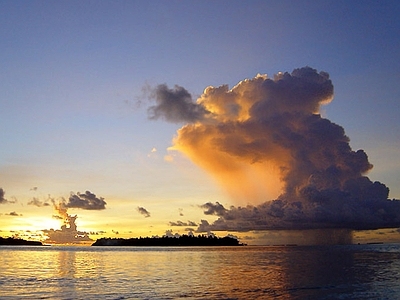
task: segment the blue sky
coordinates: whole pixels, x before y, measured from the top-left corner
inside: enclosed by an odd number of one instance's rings
[[[179,152],[168,151],[176,132],[182,125],[148,120],[145,88],[162,84],[183,86],[196,100],[206,87],[227,84],[231,88],[242,80],[261,74],[272,75],[307,66],[329,73],[334,87],[334,100],[322,109],[322,116],[342,126],[349,137],[352,150],[364,149],[374,167],[367,175],[391,188],[389,198],[400,199],[400,161],[399,83],[400,77],[400,6],[397,1],[105,1],[0,1],[0,70],[0,108],[2,112],[0,137],[3,142],[0,151],[0,186],[5,192],[7,203],[0,205],[0,228],[3,232],[46,229],[49,223],[55,226],[53,206],[41,207],[26,204],[35,197],[43,202],[69,197],[71,193],[83,193],[87,190],[106,200],[108,209],[91,211],[71,208],[67,213],[78,214],[79,229],[90,231],[105,231],[111,236],[112,230],[131,235],[161,234],[167,229],[182,230],[168,226],[168,222],[180,219],[199,222],[212,216],[205,216],[199,206],[209,201],[222,203],[227,207],[234,203],[209,174]],[[150,218],[139,214],[138,207],[145,207],[151,214]]]

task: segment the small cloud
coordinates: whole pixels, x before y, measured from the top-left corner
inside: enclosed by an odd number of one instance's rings
[[[32,200],[27,203],[29,205],[38,206],[36,207],[50,206],[50,204],[49,203],[45,201],[41,201],[39,198],[35,197],[33,197]]]
[[[33,191],[37,191],[38,187],[34,186],[36,187],[33,187],[29,190]]]
[[[22,216],[22,214],[19,214],[14,211],[13,211],[8,214],[5,215],[12,216]]]
[[[87,192],[83,193],[71,194],[71,195],[66,203],[64,204],[66,208],[79,208],[87,210],[102,210],[106,208],[105,205],[107,204],[104,199],[105,198],[98,197],[94,194],[89,191],[85,191]]]
[[[157,150],[154,146],[147,155],[147,157],[157,157]]]
[[[221,216],[225,215],[226,210],[223,205],[222,205],[218,202],[217,202],[214,204],[210,202],[209,202],[199,206],[204,209],[205,209],[204,214],[209,215],[214,215]]]
[[[91,235],[102,235],[106,233],[106,231],[101,230],[99,231],[92,231],[88,233]]]
[[[204,106],[195,102],[189,92],[183,87],[176,85],[170,89],[166,84],[159,84],[156,88],[150,89],[150,93],[149,98],[155,100],[156,104],[148,108],[149,119],[157,120],[161,118],[167,121],[175,123],[188,122],[192,123],[198,121],[205,119],[210,113]]]
[[[188,232],[187,234],[188,236],[192,236],[193,238],[194,234],[194,230],[191,228],[185,228],[184,230]]]
[[[137,207],[137,211],[142,215],[147,218],[148,217],[150,217],[150,212],[149,212],[143,207]]]
[[[8,200],[8,203],[15,204],[13,203],[18,203],[18,199],[14,196],[11,197],[12,200]]]
[[[167,153],[164,157],[164,161],[170,163],[174,162],[177,158],[179,154],[179,153],[175,147],[173,146],[166,148],[167,152]]]
[[[184,222],[177,220],[179,221],[173,222],[169,222],[169,226],[186,226],[184,227],[193,226],[197,226],[197,224],[196,223],[192,221]]]
[[[171,237],[178,238],[181,236],[179,235],[181,234],[177,233],[174,234],[172,230],[166,230],[165,235],[164,233],[164,237]]]
[[[3,188],[0,188],[0,204],[5,204],[9,202],[5,199],[5,190],[4,192]]]

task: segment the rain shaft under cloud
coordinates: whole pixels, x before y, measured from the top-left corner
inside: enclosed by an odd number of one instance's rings
[[[156,105],[150,108],[151,118],[163,118],[168,121],[188,123],[178,130],[173,149],[183,152],[195,163],[209,172],[227,191],[238,206],[226,208],[219,204],[206,203],[203,207],[206,214],[214,214],[219,217],[212,225],[203,220],[197,231],[222,230],[242,231],[272,229],[344,228],[353,229],[369,229],[400,226],[400,201],[388,199],[389,189],[381,182],[373,182],[365,175],[372,167],[364,150],[353,151],[342,127],[319,115],[321,105],[329,103],[333,98],[333,86],[328,73],[305,67],[289,73],[279,73],[272,78],[262,74],[242,81],[231,89],[225,85],[218,87],[207,87],[202,95],[195,102],[185,89],[179,86],[169,89],[164,85],[157,86],[152,96],[156,99]]]

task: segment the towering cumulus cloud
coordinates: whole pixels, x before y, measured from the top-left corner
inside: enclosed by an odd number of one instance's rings
[[[219,218],[212,224],[202,220],[198,231],[219,230],[231,230],[238,231],[272,229],[346,228],[351,229],[369,229],[400,226],[400,201],[388,199],[389,188],[379,182],[373,182],[365,175],[372,167],[364,150],[353,151],[342,127],[320,116],[320,106],[333,100],[333,86],[328,74],[305,66],[290,73],[279,73],[272,78],[262,75],[242,81],[231,89],[226,86],[208,87],[197,101],[193,101],[187,91],[180,87],[170,90],[164,85],[157,87],[154,95],[158,104],[151,108],[155,116],[178,122],[187,122],[177,133],[173,148],[184,153],[197,164],[212,174],[226,189],[239,206],[227,209],[220,204],[207,203],[203,206],[206,214],[216,214]],[[167,107],[166,103],[181,103],[183,93],[186,105],[176,104]],[[195,116],[189,113],[196,110]]]
[[[51,200],[54,208],[57,212],[55,218],[63,220],[63,224],[60,230],[51,229],[42,231],[48,236],[44,242],[58,244],[75,244],[84,243],[92,241],[87,232],[82,231],[78,231],[76,223],[77,215],[73,216],[67,213],[69,208],[78,208],[86,210],[101,210],[105,209],[105,205],[107,204],[103,198],[99,197],[87,190],[84,194],[78,192],[77,194],[71,194],[68,200],[63,199],[57,203],[54,199]],[[35,205],[38,202],[33,202],[27,203]]]

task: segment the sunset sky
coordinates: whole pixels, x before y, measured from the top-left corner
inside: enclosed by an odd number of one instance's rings
[[[285,236],[301,235],[296,229],[344,228],[351,229],[394,228],[354,233],[357,241],[384,240],[400,241],[400,204],[385,199],[400,199],[400,5],[398,1],[323,1],[0,1],[0,107],[1,111],[0,186],[0,235],[63,242],[91,241],[101,237],[131,237],[173,234],[213,232],[217,235],[233,234],[248,243],[280,243]],[[77,226],[76,230],[63,223],[66,219]],[[286,229],[290,231],[271,231],[266,229]],[[341,128],[350,141],[345,141]],[[385,185],[390,191],[387,197]]]

